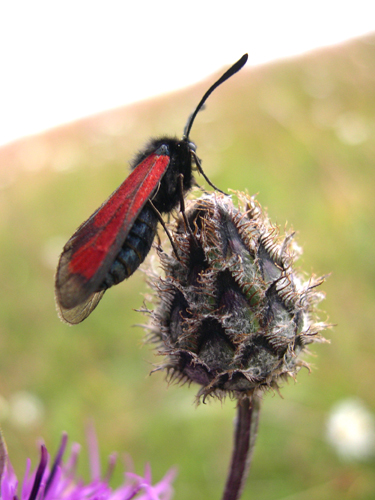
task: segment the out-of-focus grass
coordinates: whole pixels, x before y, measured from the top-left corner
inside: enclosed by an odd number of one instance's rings
[[[94,418],[103,459],[113,450],[130,452],[138,472],[146,461],[151,462],[156,480],[173,464],[179,465],[176,499],[220,498],[230,454],[234,403],[229,401],[194,407],[195,386],[167,389],[162,374],[147,375],[157,360],[148,346],[142,346],[143,330],[132,325],[146,321],[135,309],[141,307],[146,288],[144,275],[138,272],[125,283],[108,292],[97,310],[82,324],[71,329],[59,321],[54,310],[53,277],[59,251],[75,229],[128,174],[127,161],[150,135],[182,133],[183,123],[209,83],[204,83],[196,88],[106,114],[10,146],[1,152],[0,175],[2,186],[0,198],[0,392],[8,403],[18,391],[28,391],[42,400],[45,415],[35,427],[18,428],[4,410],[2,426],[14,464],[20,473],[26,456],[36,457],[35,439],[42,434],[51,450],[56,449],[61,430],[67,430],[72,440],[84,441],[84,429],[88,419]],[[299,265],[308,273],[332,274],[324,286],[328,298],[321,307],[337,327],[326,333],[332,344],[314,347],[313,374],[301,371],[296,382],[282,388],[283,399],[269,394],[264,399],[257,445],[244,498],[281,499],[373,499],[375,488],[374,461],[342,464],[325,440],[325,421],[332,404],[345,397],[359,397],[370,409],[375,410],[374,250],[375,246],[375,37],[369,38],[254,70],[247,68],[217,91],[197,119],[192,134],[207,174],[217,186],[254,192],[273,220],[283,226],[287,220],[297,232],[297,241],[305,249]]]

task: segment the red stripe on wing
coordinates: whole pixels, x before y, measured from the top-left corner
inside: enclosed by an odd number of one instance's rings
[[[171,158],[166,155],[158,155],[154,153],[143,160],[120,186],[98,210],[77,232],[71,239],[74,239],[71,257],[68,268],[70,273],[82,275],[88,281],[96,274],[109,253],[117,254],[132,225],[142,209],[157,187],[169,164]],[[115,244],[120,239],[122,243]]]

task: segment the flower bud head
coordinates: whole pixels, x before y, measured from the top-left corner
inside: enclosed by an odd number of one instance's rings
[[[160,353],[168,359],[162,367],[166,369],[171,380],[195,382],[202,385],[197,398],[213,395],[221,397],[226,394],[237,397],[270,388],[278,388],[278,379],[294,376],[301,366],[307,366],[299,357],[308,344],[326,340],[318,333],[328,325],[314,321],[316,303],[323,299],[323,294],[317,292],[315,288],[323,282],[323,278],[312,277],[304,283],[294,270],[293,265],[299,251],[293,240],[293,233],[280,239],[278,227],[272,224],[255,199],[239,193],[239,208],[235,207],[231,198],[215,193],[190,202],[186,208],[187,227],[183,217],[179,217],[172,235],[178,256],[158,251],[166,277],[154,277],[150,283],[158,298],[158,305],[155,311],[150,312],[152,320],[152,337],[161,347]]]

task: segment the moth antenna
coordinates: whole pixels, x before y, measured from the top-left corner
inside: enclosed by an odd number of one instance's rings
[[[240,70],[246,63],[248,58],[248,54],[246,53],[223,74],[206,92],[197,106],[195,110],[189,118],[185,126],[183,135],[182,139],[188,141],[190,132],[195,118],[198,113],[202,108],[204,104],[207,99],[215,89],[232,76]]]

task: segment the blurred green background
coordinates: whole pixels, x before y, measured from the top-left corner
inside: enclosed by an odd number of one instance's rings
[[[0,149],[0,416],[11,459],[20,476],[27,456],[37,463],[37,439],[42,435],[50,452],[56,451],[62,430],[68,431],[71,440],[85,444],[85,428],[90,418],[95,422],[103,464],[112,450],[131,454],[138,474],[149,460],[156,481],[173,465],[178,465],[175,499],[220,499],[230,458],[235,401],[194,406],[197,387],[168,387],[161,372],[147,376],[155,363],[161,361],[143,341],[144,331],[134,324],[147,322],[135,309],[141,307],[147,288],[142,272],[107,293],[96,311],[83,324],[71,328],[60,322],[55,311],[53,290],[54,271],[61,248],[73,232],[128,175],[128,161],[150,136],[169,134],[180,136],[188,116],[214,77],[196,87],[87,119]],[[359,398],[370,411],[375,411],[374,249],[375,245],[375,35],[349,43],[255,69],[246,68],[214,93],[196,120],[191,137],[195,141],[207,175],[221,189],[247,190],[256,196],[275,223],[294,227],[304,252],[297,264],[307,273],[332,274],[323,287],[328,297],[321,305],[321,318],[338,325],[324,334],[332,344],[314,346],[307,360],[314,367],[311,374],[302,369],[296,383],[283,384],[282,396],[265,394],[253,464],[243,498],[306,500],[315,499],[373,499],[375,495],[375,458],[343,461],[326,439],[326,422],[333,405],[347,398]],[[112,483],[119,484],[123,468],[118,466]],[[22,420],[29,402],[35,415]],[[87,458],[83,452],[81,472],[86,475]]]

